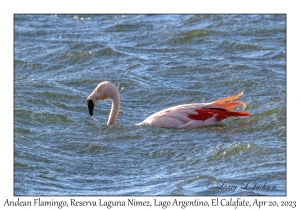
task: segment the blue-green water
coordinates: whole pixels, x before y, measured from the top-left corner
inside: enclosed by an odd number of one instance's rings
[[[218,195],[286,195],[286,15],[77,15],[50,15],[14,15],[14,195]],[[253,114],[248,118],[227,120],[218,125],[204,128],[179,130],[145,126],[133,126],[153,113],[168,107],[186,103],[208,102],[244,91],[242,99],[248,106],[246,110]],[[116,125],[109,128],[106,124],[111,105],[110,101],[99,101],[94,109],[95,122],[89,115],[85,99],[99,83],[106,80],[110,81],[118,87],[121,98],[121,109]]]

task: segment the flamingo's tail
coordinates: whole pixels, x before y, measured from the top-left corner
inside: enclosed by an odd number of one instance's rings
[[[189,115],[188,117],[192,119],[199,120],[205,120],[215,116],[218,121],[220,121],[227,118],[236,117],[243,117],[250,116],[250,112],[243,112],[245,111],[235,112],[231,110],[233,109],[239,105],[242,105],[245,109],[247,104],[241,101],[232,101],[243,95],[243,93],[240,93],[233,96],[231,96],[221,99],[218,100],[206,105],[201,109],[194,110],[199,113],[196,115]]]
[[[221,120],[234,117],[245,117],[250,116],[250,112],[242,112],[244,111],[239,112],[225,111],[227,112],[223,112],[217,115],[216,118],[221,121]]]
[[[221,99],[218,100],[213,102],[212,105],[215,105],[220,108],[226,109],[227,111],[231,111],[231,110],[239,105],[241,105],[245,108],[247,107],[246,103],[245,103],[242,101],[232,101],[238,98],[243,95],[243,92],[240,93],[233,96],[229,96],[225,98]]]

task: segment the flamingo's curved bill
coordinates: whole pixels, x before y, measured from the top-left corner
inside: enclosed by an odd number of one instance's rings
[[[92,117],[93,115],[94,106],[95,106],[92,100],[87,100],[88,110],[89,108],[89,113]]]

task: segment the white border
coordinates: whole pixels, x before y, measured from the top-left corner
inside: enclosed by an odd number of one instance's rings
[[[47,1],[35,1],[31,0],[23,1],[3,0],[1,3],[0,23],[1,27],[0,37],[1,81],[1,128],[2,134],[0,151],[1,157],[0,202],[0,206],[4,205],[5,199],[14,200],[18,198],[13,196],[13,141],[13,80],[13,15],[16,13],[48,13],[52,14],[57,13],[123,13],[196,13],[276,13],[287,14],[287,196],[273,197],[258,197],[259,200],[296,200],[300,206],[297,194],[300,189],[299,182],[296,177],[299,175],[299,143],[300,139],[297,138],[297,129],[299,129],[298,116],[299,89],[297,85],[300,81],[298,75],[299,69],[299,42],[300,38],[299,33],[299,13],[296,1],[262,0],[243,1],[239,0],[223,1],[225,0],[212,0],[206,1],[192,0],[178,1],[172,0],[164,1],[160,0],[144,1],[139,0],[131,1],[114,0],[104,1],[60,1],[55,0]],[[98,197],[76,197],[76,199],[87,200],[98,200]],[[216,197],[187,197],[190,201],[194,198],[199,198],[210,201]],[[106,197],[107,200],[113,200],[128,199],[124,197]],[[73,197],[55,197],[56,200],[69,200]],[[175,198],[167,197],[160,197],[160,199],[173,201]],[[156,197],[139,197],[145,200],[152,200]],[[257,197],[246,197],[247,200],[254,201]],[[27,197],[31,200],[35,197]],[[26,196],[21,198],[26,200]],[[9,207],[11,210],[16,208]],[[119,209],[114,206],[113,209]]]

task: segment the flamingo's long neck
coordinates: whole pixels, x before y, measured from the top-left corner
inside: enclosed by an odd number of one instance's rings
[[[108,120],[107,125],[114,125],[116,123],[116,119],[117,119],[120,108],[120,97],[118,91],[118,90],[111,92],[112,105],[110,113]]]
[[[120,97],[118,89],[115,85],[107,81],[105,81],[100,83],[88,97],[87,100],[92,100],[94,105],[96,104],[98,100],[104,100],[111,99],[112,101],[112,105],[108,120],[107,125],[114,125],[118,116],[120,108]],[[91,116],[93,115],[93,107],[89,107]]]

